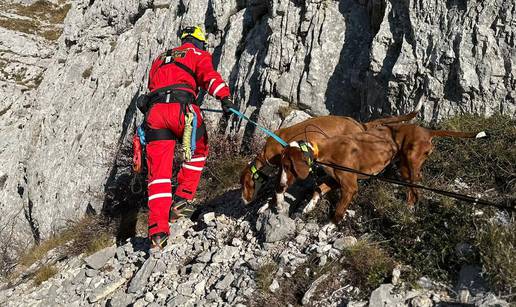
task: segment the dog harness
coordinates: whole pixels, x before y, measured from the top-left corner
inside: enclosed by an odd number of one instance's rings
[[[313,146],[313,145],[306,141],[301,140],[299,141],[295,141],[290,143],[289,146],[299,148],[302,152],[305,158],[307,163],[310,168],[310,172],[312,172],[312,167],[315,161],[316,157],[318,153],[317,146]]]

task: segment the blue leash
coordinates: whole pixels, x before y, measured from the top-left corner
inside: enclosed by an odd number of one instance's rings
[[[246,116],[242,113],[232,108],[228,109],[232,112],[237,116],[244,119],[253,124],[258,128],[274,139],[278,142],[284,147],[288,147],[288,144],[277,135],[273,132],[260,125]],[[223,113],[223,111],[218,109],[201,108],[202,111],[211,112]]]

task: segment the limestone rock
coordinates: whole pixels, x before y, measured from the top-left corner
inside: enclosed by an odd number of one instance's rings
[[[404,302],[403,298],[393,293],[394,286],[391,284],[382,284],[381,286],[373,291],[369,299],[369,306],[372,307],[395,306],[404,306]]]
[[[113,292],[118,288],[123,285],[126,281],[126,279],[122,277],[119,277],[118,279],[113,282],[95,289],[93,293],[88,297],[88,299],[90,303],[94,303],[104,298]]]
[[[93,269],[97,270],[103,267],[109,260],[115,256],[116,251],[116,247],[115,246],[111,246],[106,248],[105,248],[89,256],[84,259],[87,265]]]
[[[295,222],[287,216],[283,214],[274,214],[271,210],[267,210],[264,214],[260,215],[257,221],[257,228],[261,233],[263,237],[265,242],[274,242],[282,240],[293,235],[295,231]]]
[[[0,26],[0,128],[0,157],[6,167],[0,171],[0,224],[5,225],[0,236],[9,237],[8,231],[19,234],[12,244],[47,238],[57,229],[89,212],[109,211],[130,206],[130,200],[143,199],[144,194],[130,192],[131,171],[129,167],[131,139],[135,126],[143,119],[134,106],[134,98],[145,90],[151,60],[162,51],[178,44],[177,30],[185,25],[202,24],[208,29],[208,50],[213,52],[214,65],[231,87],[233,95],[245,114],[272,128],[289,126],[312,115],[337,114],[363,119],[412,110],[418,97],[425,96],[422,120],[435,120],[465,111],[486,114],[500,111],[513,117],[516,113],[514,82],[515,77],[513,29],[515,4],[510,1],[495,0],[484,6],[482,1],[452,2],[424,0],[416,6],[391,0],[304,1],[299,3],[285,0],[227,1],[162,1],[136,0],[130,1],[73,1],[65,20],[42,26],[63,30],[61,37],[52,42],[40,36]],[[264,137],[251,125],[243,121],[226,129],[248,137],[253,134]],[[208,127],[220,125],[220,114],[208,114]],[[7,4],[1,18],[18,18]],[[206,96],[205,107],[219,107],[218,101]],[[59,1],[50,1],[57,5],[67,5]],[[31,21],[35,16],[21,16]]]
[[[158,260],[152,257],[146,261],[133,278],[130,283],[128,288],[128,292],[131,293],[135,293],[142,290],[145,286],[150,276],[153,272],[155,267]]]
[[[233,274],[229,273],[231,274],[227,274],[223,279],[218,282],[215,286],[216,289],[224,290],[228,288],[234,280],[235,279],[233,275]]]
[[[345,236],[347,237],[340,238],[334,241],[333,246],[335,248],[342,251],[342,250],[347,249],[351,247],[357,243],[357,239],[355,237],[349,236]]]

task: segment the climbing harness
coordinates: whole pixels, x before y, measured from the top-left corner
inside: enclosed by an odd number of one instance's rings
[[[490,206],[505,210],[516,211],[514,204],[512,206],[505,206],[501,205],[478,198],[473,197],[457,193],[434,188],[429,187],[408,182],[396,179],[366,173],[347,167],[332,163],[326,163],[318,161],[314,161],[314,163],[324,166],[339,170],[361,175],[374,179],[403,186],[404,186],[426,190],[460,200],[474,204],[478,204],[486,206]]]
[[[164,56],[163,63],[159,66],[161,67],[165,65],[169,65],[172,64],[182,69],[186,72],[191,75],[194,80],[196,80],[196,75],[194,71],[186,65],[175,60],[176,57],[178,57],[178,52],[183,52],[182,56],[179,57],[184,57],[184,54],[186,54],[186,50],[176,50],[170,49],[162,56]]]

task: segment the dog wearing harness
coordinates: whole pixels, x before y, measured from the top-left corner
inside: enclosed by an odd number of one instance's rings
[[[361,123],[349,117],[339,116],[323,116],[311,118],[290,127],[280,129],[275,132],[278,137],[287,142],[290,142],[294,140],[315,141],[347,134],[362,132],[373,128],[383,124],[400,122],[410,120],[416,116],[418,112],[415,111],[410,113],[397,116],[382,118],[365,123]],[[268,180],[266,173],[272,173],[276,167],[280,166],[281,156],[284,146],[277,141],[273,137],[268,137],[265,144],[262,149],[250,163],[242,171],[240,181],[242,188],[242,198],[245,203],[248,203],[255,199],[263,183],[256,180],[258,178]],[[318,188],[322,190],[328,189],[324,183]],[[259,169],[263,175],[256,176],[255,174]],[[259,210],[262,211],[268,208],[265,206]]]
[[[312,198],[302,212],[306,213],[312,210],[321,196],[335,187],[339,187],[341,191],[341,198],[337,206],[332,222],[338,223],[343,217],[353,197],[358,191],[357,179],[366,179],[377,176],[388,165],[396,160],[401,177],[410,184],[407,193],[407,203],[411,208],[417,200],[417,191],[414,183],[418,182],[422,179],[421,170],[422,166],[433,149],[432,140],[435,137],[483,138],[487,135],[483,132],[475,133],[441,130],[432,130],[412,124],[388,124],[364,132],[327,139],[307,142],[293,142],[283,151],[281,163],[282,169],[280,179],[276,188],[276,200],[279,211],[282,207],[283,196],[288,186],[292,185],[296,179],[304,179],[309,176],[313,163],[319,164],[333,180],[319,186]]]
[[[154,60],[150,69],[148,87],[150,94],[141,97],[136,104],[145,115],[144,122],[138,131],[143,131],[144,143],[140,137],[141,133],[135,134],[134,144],[140,141],[140,147],[144,146],[148,171],[149,236],[153,247],[163,248],[167,243],[169,232],[169,222],[173,222],[179,218],[191,216],[195,208],[192,204],[208,154],[208,140],[204,120],[200,108],[196,103],[199,88],[205,89],[207,93],[221,101],[223,110],[226,115],[230,114],[229,109],[239,110],[230,97],[230,90],[220,75],[213,67],[211,54],[205,50],[207,38],[200,27],[189,27],[182,30],[180,36],[181,46],[165,51]],[[177,178],[178,185],[173,194],[171,183],[175,146],[177,142],[182,143],[186,154]],[[142,158],[135,154],[135,162],[142,162]],[[142,167],[134,168],[141,171]]]

